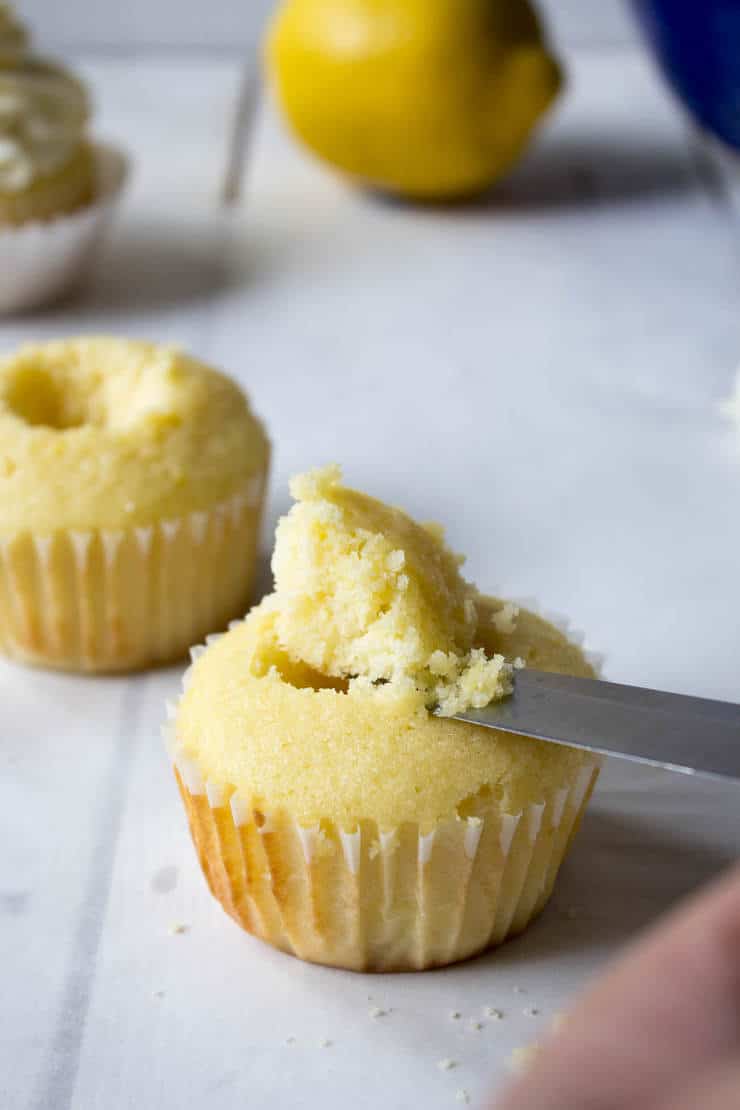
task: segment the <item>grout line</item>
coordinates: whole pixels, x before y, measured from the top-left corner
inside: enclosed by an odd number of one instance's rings
[[[99,795],[99,810],[87,883],[72,944],[67,973],[62,990],[56,1029],[36,1095],[30,1104],[34,1110],[65,1110],[71,1105],[76,1083],[84,1034],[96,973],[96,966],[109,898],[114,861],[131,774],[134,753],[138,737],[145,680],[128,680],[121,700],[114,746],[106,781]]]

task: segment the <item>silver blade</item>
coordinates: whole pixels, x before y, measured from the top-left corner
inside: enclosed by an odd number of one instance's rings
[[[456,715],[457,719],[500,730],[520,734],[686,773],[740,779],[740,705],[569,676],[526,669],[516,672],[513,695],[480,710],[472,710]]]

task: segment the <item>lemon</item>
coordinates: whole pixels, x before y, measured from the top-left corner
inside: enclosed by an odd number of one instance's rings
[[[528,0],[286,0],[274,18],[267,38],[267,63],[283,112],[296,135],[319,157],[363,183],[415,199],[442,200],[480,192],[507,171],[522,152],[535,125],[555,97],[562,82],[560,66],[548,51],[542,28]]]

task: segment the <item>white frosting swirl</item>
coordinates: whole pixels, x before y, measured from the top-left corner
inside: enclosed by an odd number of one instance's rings
[[[84,88],[71,74],[51,64],[29,58],[5,68],[0,67],[0,189],[11,192],[25,190],[38,178],[54,172],[72,156],[82,140],[88,115],[87,97]]]
[[[28,38],[26,30],[16,19],[9,5],[5,3],[0,3],[0,62],[22,58],[26,50]]]

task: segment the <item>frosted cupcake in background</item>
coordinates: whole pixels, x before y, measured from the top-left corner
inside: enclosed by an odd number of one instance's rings
[[[6,5],[0,5],[0,224],[18,225],[34,219],[46,219],[75,209],[91,200],[94,190],[94,158],[86,133],[90,112],[89,98],[83,84],[63,67],[38,58],[29,52],[27,35]]]
[[[9,311],[42,303],[62,293],[80,274],[81,268],[101,230],[125,175],[125,161],[119,152],[93,144],[88,134],[91,111],[89,95],[83,83],[65,67],[34,55],[26,32],[5,3],[0,6],[0,310]]]
[[[0,3],[0,64],[5,64],[23,56],[27,48],[28,36],[24,27],[15,17],[8,4]]]

